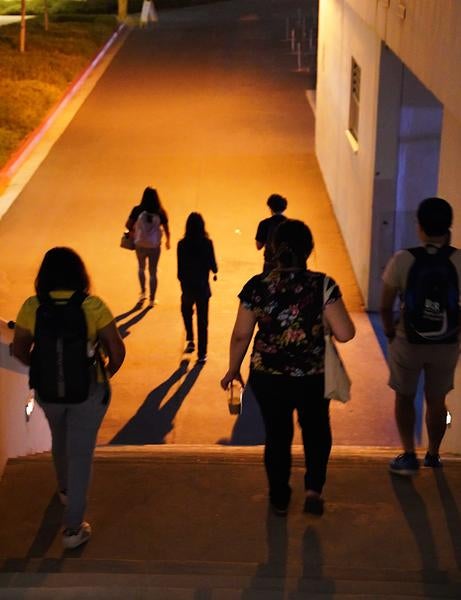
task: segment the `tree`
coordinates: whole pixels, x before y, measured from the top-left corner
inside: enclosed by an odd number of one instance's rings
[[[118,0],[118,19],[120,20],[124,20],[127,16],[127,8],[128,0]]]
[[[44,0],[44,27],[45,31],[48,31],[49,27],[49,21],[48,4],[48,0]]]
[[[25,51],[26,41],[26,0],[21,0],[21,11],[20,34],[20,41],[19,45],[21,54]]]

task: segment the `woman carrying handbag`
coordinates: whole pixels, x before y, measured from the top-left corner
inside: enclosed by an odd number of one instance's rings
[[[332,442],[329,415],[329,398],[325,397],[324,386],[325,352],[324,319],[336,341],[345,342],[355,337],[355,329],[342,300],[339,286],[330,278],[328,303],[324,305],[324,286],[325,274],[308,270],[306,262],[313,249],[313,239],[309,228],[302,221],[287,219],[278,226],[273,236],[275,268],[268,273],[254,276],[246,283],[239,295],[240,303],[230,343],[229,369],[221,381],[221,386],[226,390],[234,379],[243,384],[240,368],[257,324],[258,326],[251,357],[249,383],[260,407],[266,430],[264,461],[268,480],[270,506],[276,515],[286,515],[291,497],[290,477],[291,463],[291,447],[293,436],[293,413],[296,409],[302,433],[305,458],[305,512],[319,515],[323,514],[324,504],[322,494]]]

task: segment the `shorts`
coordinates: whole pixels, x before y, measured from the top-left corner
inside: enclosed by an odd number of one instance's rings
[[[422,370],[425,375],[425,395],[446,395],[454,386],[454,376],[459,354],[459,344],[414,344],[408,342],[404,337],[396,336],[389,345],[388,352],[388,360],[390,372],[389,385],[395,391],[403,395],[416,395],[418,380]]]

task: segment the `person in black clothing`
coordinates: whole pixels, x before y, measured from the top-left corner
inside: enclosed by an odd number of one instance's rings
[[[139,305],[146,300],[146,278],[145,273],[146,263],[148,263],[149,273],[149,307],[154,306],[157,286],[157,267],[160,255],[162,233],[165,233],[166,241],[166,249],[170,249],[170,235],[167,212],[162,207],[158,193],[154,188],[146,187],[140,204],[133,207],[126,223],[126,227],[134,240],[138,267],[138,276],[141,290],[139,298]],[[142,215],[146,215],[151,229],[146,231],[139,219]]]
[[[263,272],[267,273],[275,268],[274,259],[274,252],[272,246],[272,238],[276,227],[283,221],[287,219],[283,214],[287,207],[287,200],[279,194],[272,194],[267,201],[267,205],[271,211],[271,217],[261,221],[258,226],[256,236],[256,246],[258,250],[264,249],[264,261]]]
[[[206,362],[207,345],[208,311],[209,300],[211,293],[209,282],[209,272],[213,271],[215,282],[218,270],[212,241],[209,239],[202,216],[198,213],[192,212],[187,219],[184,239],[179,241],[177,248],[177,275],[181,285],[182,294],[181,299],[181,310],[186,332],[186,353],[192,353],[195,349],[194,337],[192,320],[194,303],[197,313],[198,353],[198,362],[202,363]]]

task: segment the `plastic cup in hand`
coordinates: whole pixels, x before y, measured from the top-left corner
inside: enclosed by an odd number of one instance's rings
[[[232,381],[229,387],[229,394],[228,401],[229,413],[235,415],[241,414],[242,404],[243,388],[239,382]]]

